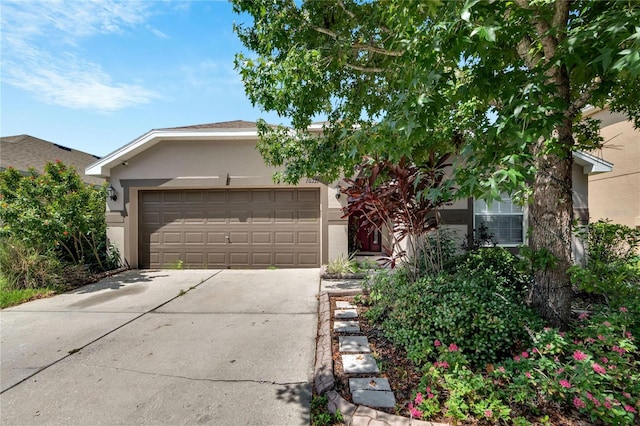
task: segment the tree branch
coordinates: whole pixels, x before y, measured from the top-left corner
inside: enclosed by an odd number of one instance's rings
[[[582,92],[582,96],[574,101],[569,107],[565,113],[564,116],[568,118],[574,118],[583,107],[586,106],[591,97],[593,93],[599,86],[602,81],[600,77],[596,77],[586,89]]]
[[[374,53],[378,53],[386,56],[401,57],[405,52],[404,50],[400,51],[389,50],[376,46],[368,44],[358,43],[354,43],[350,46],[354,49],[361,50],[365,50]],[[338,34],[328,29],[321,27],[313,27],[314,30],[323,34],[327,35],[333,39],[337,41],[339,37]]]
[[[347,68],[367,73],[381,73],[385,71],[385,69],[384,68],[372,67],[365,67],[353,64],[347,63],[345,65]]]

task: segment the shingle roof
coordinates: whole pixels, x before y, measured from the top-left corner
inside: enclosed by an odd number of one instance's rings
[[[168,128],[156,129],[159,130],[176,130],[199,129],[235,129],[256,128],[256,123],[247,121],[239,120],[232,120],[234,121],[219,122],[213,123],[184,126]]]
[[[101,185],[105,179],[85,175],[85,168],[90,164],[96,161],[100,157],[60,145],[28,135],[22,135],[0,137],[0,171],[12,167],[21,172],[27,172],[31,166],[39,172],[44,172],[44,167],[47,163],[59,160],[66,164],[74,167],[84,182],[94,185]]]

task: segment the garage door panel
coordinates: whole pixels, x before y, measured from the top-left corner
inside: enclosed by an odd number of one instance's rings
[[[251,199],[252,203],[268,203],[272,201],[273,199],[272,197],[273,191],[269,190],[255,190],[251,191]]]
[[[197,252],[185,252],[185,261],[186,265],[190,268],[203,268],[205,265],[205,253],[201,251]]]
[[[303,232],[298,232],[298,243],[301,244],[318,244],[319,242],[319,236],[318,232],[309,232],[301,231]]]
[[[226,232],[207,232],[207,243],[211,245],[214,244],[220,244],[225,245],[226,243]]]
[[[230,252],[229,255],[229,261],[231,265],[241,267],[247,267],[250,265],[249,260],[249,253],[245,252]]]
[[[161,217],[161,213],[159,212],[145,212],[141,215],[143,215],[142,219],[146,225],[160,225],[161,223],[160,219]]]
[[[252,244],[270,244],[272,243],[271,232],[257,231],[253,231],[252,234]]]
[[[314,267],[314,266],[319,264],[319,257],[317,253],[299,253],[298,256],[298,265],[302,267]]]
[[[298,210],[298,221],[302,223],[317,223],[319,220],[319,215],[317,211],[315,210],[304,210],[300,209],[302,210]]]
[[[203,232],[185,232],[185,244],[199,244],[203,245],[205,237]]]
[[[280,266],[283,267],[294,267],[295,265],[295,253],[291,252],[276,252],[275,255],[275,264]]]
[[[275,213],[275,222],[278,223],[293,223],[295,220],[295,212],[291,210],[277,210]]]
[[[162,192],[162,202],[165,203],[181,203],[182,201],[182,196],[183,192],[175,191],[164,191],[166,192]]]
[[[253,252],[251,258],[253,266],[266,267],[273,265],[272,257],[272,253],[268,252]]]
[[[238,203],[247,204],[251,202],[251,192],[244,190],[229,190],[228,193],[228,203]]]
[[[229,210],[228,215],[228,220],[230,224],[239,223],[247,223],[252,215],[250,211],[245,209],[239,210],[241,209],[232,209],[234,210]]]
[[[229,238],[230,244],[248,244],[249,242],[249,233],[245,231],[233,231],[229,232]]]
[[[162,243],[165,244],[181,244],[183,243],[182,234],[181,232],[163,232],[162,235]]]
[[[293,244],[295,241],[295,233],[290,231],[286,232],[287,231],[282,231],[280,232],[275,232],[275,244]]]
[[[183,223],[182,216],[181,212],[177,211],[178,212],[172,211],[165,211],[161,213],[162,217],[162,224],[165,225],[178,224],[178,225]]]
[[[207,265],[209,268],[216,267],[220,268],[221,267],[226,267],[229,263],[227,257],[227,253],[223,252],[207,252]]]
[[[185,268],[265,268],[273,265],[279,267],[318,267],[320,258],[320,207],[318,190],[281,189],[231,190],[212,189],[208,190],[164,190],[140,192],[139,237],[139,259],[141,267],[168,267],[182,261]]]

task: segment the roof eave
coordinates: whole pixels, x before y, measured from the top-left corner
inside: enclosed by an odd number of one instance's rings
[[[607,161],[582,151],[574,151],[573,154],[574,162],[583,168],[583,172],[587,175],[591,175],[609,172],[613,171],[613,164]]]
[[[109,154],[97,161],[89,165],[85,170],[85,174],[91,176],[97,176],[105,178],[110,176],[112,168],[130,159],[160,142],[166,140],[249,140],[258,138],[257,129],[225,129],[205,130],[201,129],[183,130],[151,130],[128,144]]]

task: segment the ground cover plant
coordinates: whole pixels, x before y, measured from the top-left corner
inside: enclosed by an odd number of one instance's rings
[[[7,304],[14,304],[24,300],[86,283],[92,275],[117,268],[119,264],[119,255],[116,250],[107,248],[105,212],[105,187],[94,187],[83,182],[76,171],[60,162],[46,164],[43,174],[32,169],[25,175],[12,168],[0,172],[0,275],[2,279],[2,292]]]
[[[636,424],[640,409],[640,352],[636,341],[640,328],[640,307],[635,301],[640,292],[637,286],[624,285],[627,304],[620,304],[624,299],[614,295],[620,285],[603,282],[584,298],[578,297],[572,322],[566,330],[548,327],[535,312],[526,307],[525,301],[530,281],[529,265],[501,248],[473,250],[459,257],[445,273],[427,274],[417,281],[408,280],[403,270],[379,273],[370,282],[370,295],[363,301],[368,306],[364,316],[392,342],[405,350],[421,371],[422,377],[406,406],[397,408],[401,415],[428,420],[441,420],[463,424],[599,424]],[[610,261],[622,259],[614,245],[593,245],[593,256],[609,256]],[[626,244],[634,241],[634,233],[626,232],[619,238]],[[607,297],[593,297],[598,291],[608,292]],[[636,262],[636,255],[632,254],[625,261]],[[601,232],[598,224],[593,232]],[[580,286],[574,288],[580,296]]]

